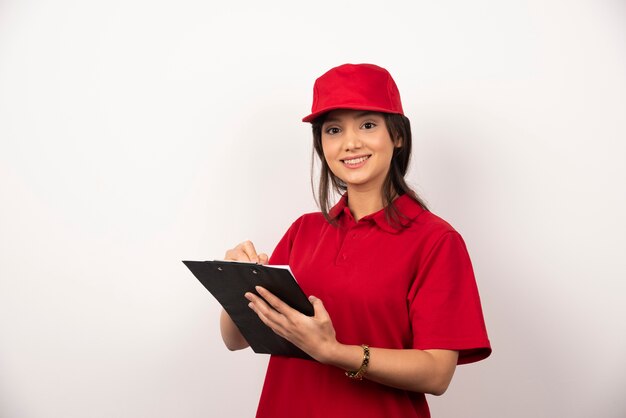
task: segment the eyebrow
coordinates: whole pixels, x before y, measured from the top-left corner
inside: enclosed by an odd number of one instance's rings
[[[362,117],[370,115],[376,115],[379,113],[372,111],[364,111],[357,113],[354,117],[354,119],[362,118]],[[333,122],[337,122],[341,121],[338,118],[334,117],[330,117],[325,120],[324,123]]]

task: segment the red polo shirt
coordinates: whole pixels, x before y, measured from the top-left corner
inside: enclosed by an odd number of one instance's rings
[[[406,227],[397,229],[386,221],[384,210],[369,215],[356,222],[347,206],[347,195],[329,212],[338,222],[337,226],[330,225],[320,213],[305,214],[295,221],[278,244],[271,257],[270,264],[289,264],[297,280],[307,295],[314,295],[322,300],[332,320],[338,341],[342,343],[396,349],[447,349],[460,351],[459,364],[482,360],[490,354],[491,350],[484,323],[479,296],[469,256],[461,236],[445,221],[422,208],[406,194],[400,197],[393,203],[409,219],[404,221]],[[256,417],[269,418],[296,417],[300,418],[369,417],[430,417],[424,394],[396,389],[366,380],[354,381],[345,376],[343,370],[308,360],[276,356],[271,356]]]

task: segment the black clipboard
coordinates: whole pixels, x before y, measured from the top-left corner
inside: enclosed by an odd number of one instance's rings
[[[285,339],[277,335],[258,318],[257,314],[248,307],[249,301],[243,296],[247,292],[257,293],[254,286],[262,286],[271,292],[293,308],[309,316],[315,315],[313,307],[288,268],[249,263],[222,261],[183,261],[200,282],[217,300],[230,316],[254,352],[293,357],[312,359],[307,354]]]

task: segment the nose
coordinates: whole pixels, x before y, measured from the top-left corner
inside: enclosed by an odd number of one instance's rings
[[[355,129],[347,129],[344,138],[344,150],[348,151],[361,148],[362,144],[359,134]]]

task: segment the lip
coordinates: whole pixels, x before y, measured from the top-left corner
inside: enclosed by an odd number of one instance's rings
[[[356,169],[361,167],[366,164],[369,159],[371,156],[371,154],[362,154],[360,155],[356,155],[352,156],[352,155],[340,160],[343,164],[344,167],[351,169]],[[357,164],[348,164],[344,161],[348,160],[351,160],[361,158],[362,158],[365,157],[367,158],[363,161]]]

